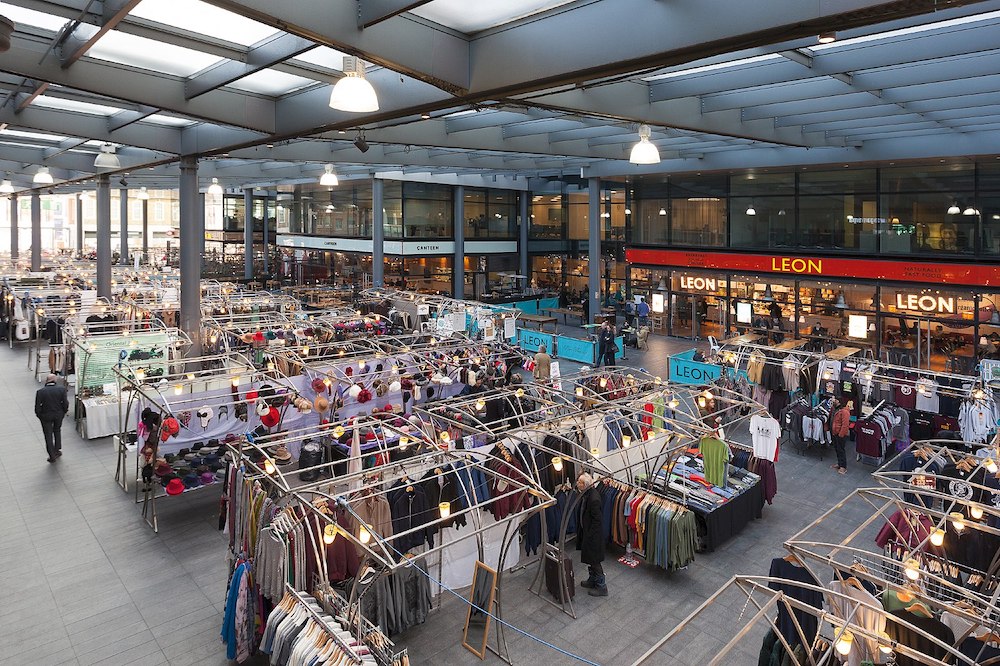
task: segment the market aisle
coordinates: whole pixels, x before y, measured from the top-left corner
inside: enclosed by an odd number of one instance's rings
[[[155,534],[144,522],[131,493],[125,494],[114,482],[115,456],[110,439],[86,442],[77,435],[68,416],[62,431],[64,456],[55,464],[47,464],[42,434],[32,411],[36,385],[25,367],[25,351],[4,348],[0,350],[0,402],[5,405],[4,433],[0,438],[0,574],[0,664],[41,666],[48,664],[143,664],[227,664],[218,636],[226,578],[224,538],[217,530],[218,493],[209,490],[160,503],[160,534]]]

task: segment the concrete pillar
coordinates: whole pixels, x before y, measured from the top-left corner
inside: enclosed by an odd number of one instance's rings
[[[269,236],[268,221],[269,223],[268,213],[270,201],[270,195],[264,197],[262,215],[263,222],[262,235],[263,274],[265,282],[269,275],[270,268],[269,245]]]
[[[594,322],[595,318],[600,312],[600,284],[602,268],[601,243],[601,214],[600,179],[591,177],[588,181],[588,231],[589,235],[588,252],[589,261],[588,280],[588,295],[590,319],[590,323]]]
[[[453,261],[453,297],[457,299],[464,299],[464,291],[465,275],[464,264],[465,254],[464,221],[465,216],[464,211],[464,186],[459,185],[453,189],[454,203],[454,237],[455,249]]]
[[[76,216],[76,249],[77,255],[81,255],[83,252],[84,243],[83,214],[83,193],[78,193],[75,200]]]
[[[17,195],[10,195],[10,202],[11,231],[10,246],[11,260],[13,264],[17,262],[19,251],[19,207]]]
[[[180,161],[179,203],[180,207],[180,298],[181,302],[180,319],[180,328],[187,333],[193,343],[188,353],[189,356],[201,356],[200,326],[201,322],[200,297],[200,285],[202,269],[202,251],[204,238],[203,219],[203,199],[198,190],[198,171],[197,159],[192,156],[183,156]]]
[[[374,178],[372,184],[372,212],[373,227],[372,231],[373,241],[372,264],[372,278],[374,287],[384,287],[384,216],[383,212],[384,182],[380,179]]]
[[[41,267],[41,210],[40,193],[37,189],[32,191],[31,196],[31,264],[30,266],[32,271],[39,271]]]
[[[124,187],[119,189],[120,205],[120,264],[124,266],[129,265],[128,234],[128,189]]]
[[[529,207],[528,203],[530,198],[530,192],[524,191],[519,194],[519,213],[520,219],[518,253],[519,251],[519,270],[520,274],[530,277],[529,268],[528,242],[530,224]]]
[[[97,269],[96,273],[98,297],[111,298],[112,292],[111,282],[112,278],[111,223],[111,201],[109,179],[107,174],[102,174],[97,176],[96,223],[96,231]]]
[[[142,227],[142,257],[141,261],[144,263],[149,263],[149,240],[148,209],[149,199],[143,199],[141,203]]]
[[[253,280],[253,257],[254,253],[253,246],[253,188],[246,188],[243,190],[244,198],[244,207],[245,211],[244,220],[244,243],[245,249],[244,272],[244,277],[248,282]]]

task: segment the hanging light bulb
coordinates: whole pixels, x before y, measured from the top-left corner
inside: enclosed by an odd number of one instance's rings
[[[116,149],[114,145],[110,143],[105,143],[101,145],[100,150],[93,163],[94,167],[104,169],[118,169],[122,167],[119,159],[115,153]]]
[[[365,67],[363,61],[353,56],[345,56],[343,60],[343,71],[345,76],[337,81],[332,90],[329,103],[330,107],[338,110],[355,113],[374,112],[379,110],[378,98],[375,90],[365,77]]]
[[[265,459],[264,464],[264,470],[266,474],[270,475],[275,472],[275,467],[273,463],[272,463],[270,459]]]
[[[207,194],[218,195],[223,195],[223,189],[220,184],[217,177],[213,177],[210,185],[207,190]]]
[[[836,644],[836,651],[840,654],[845,656],[849,654],[852,648],[854,638],[852,633],[845,630],[841,635]]]
[[[952,524],[956,532],[960,532],[964,530],[965,526],[965,520],[964,515],[960,512],[952,512],[948,515],[952,521]]]
[[[302,355],[304,356],[308,356],[309,352],[309,347],[308,345],[304,345],[301,349]]]
[[[584,391],[583,387],[582,387],[577,386],[575,390],[575,393],[577,397],[583,397],[584,393]]]
[[[450,433],[446,430],[445,430],[440,433],[439,437],[443,443],[448,443],[452,440],[451,439]]]
[[[518,388],[515,392],[515,396],[519,398],[523,397],[524,395],[524,391],[522,388]]]
[[[944,530],[938,528],[934,529],[930,535],[930,543],[935,546],[939,547],[943,545],[945,534]]]
[[[182,385],[178,384],[174,386],[174,393],[175,395],[179,395],[182,393],[183,389]]]
[[[697,399],[697,403],[700,408],[705,408],[707,404],[706,400],[703,396],[699,396]]]
[[[714,399],[714,395],[710,389],[706,389],[704,392],[704,396],[707,400],[711,400]]]
[[[323,535],[323,542],[328,545],[333,544],[336,538],[337,534],[337,529],[336,525],[331,524],[327,524],[324,528]]]
[[[39,168],[34,176],[32,181],[34,184],[49,185],[54,183],[54,179],[50,172],[48,167],[43,167]]]
[[[333,432],[334,437],[338,439],[344,435],[345,431],[342,426],[338,424],[338,425],[334,427]]]
[[[478,399],[475,403],[475,407],[476,411],[483,411],[486,405],[485,401],[482,399]]]
[[[652,441],[655,437],[655,432],[651,429],[647,430],[645,434],[645,438],[647,442]]]
[[[754,206],[752,202],[751,203],[745,211],[746,215],[751,216],[756,216],[756,211]]]
[[[327,164],[324,168],[324,172],[320,178],[319,183],[322,186],[333,187],[339,185],[339,179],[333,170],[334,168],[332,164]]]
[[[661,207],[658,212],[658,215],[661,216],[666,216],[667,214],[667,210],[666,212],[665,208]]]
[[[599,448],[595,446],[590,448],[590,452],[593,457],[598,457],[599,453]]]
[[[640,138],[638,143],[634,145],[631,151],[629,161],[634,164],[644,165],[657,164],[661,161],[657,147],[650,142],[651,130],[648,125],[642,124],[639,128],[638,133]]]
[[[885,655],[890,655],[893,651],[893,641],[886,631],[879,632],[879,650]]]
[[[655,376],[654,379],[654,383],[658,385],[661,385],[662,383],[662,378],[659,376]]]
[[[5,178],[0,185],[0,194],[11,194],[14,192],[14,188],[12,182],[9,178]]]
[[[984,513],[983,509],[977,506],[969,506],[969,514],[971,518],[975,520],[979,520],[983,518]]]
[[[605,377],[601,377],[599,381],[599,384],[601,388],[606,388],[608,384],[608,379]]]
[[[552,458],[551,462],[553,469],[557,472],[561,472],[563,468],[563,459],[557,456]]]
[[[996,462],[992,458],[988,458],[984,463],[984,465],[987,471],[992,474],[996,474],[999,468]]]
[[[668,405],[672,410],[677,408],[679,405],[679,401],[675,398],[674,398],[669,401]]]
[[[439,509],[440,516],[443,520],[449,517],[451,513],[451,503],[447,501],[443,501],[445,502],[440,502],[438,507]]]
[[[141,368],[137,368],[134,373],[136,379],[141,382],[145,379],[146,374],[145,369]]]
[[[359,541],[363,544],[368,544],[371,539],[371,533],[367,527],[363,524],[359,526]]]
[[[920,563],[916,559],[910,558],[904,562],[904,570],[907,578],[915,582],[920,576]]]
[[[239,386],[241,379],[239,375],[233,377],[231,381],[232,385],[234,388]]]
[[[144,185],[135,196],[139,200],[149,200],[149,194],[147,189]]]
[[[622,438],[622,444],[623,448],[628,448],[630,447],[632,438],[628,435],[623,435]]]
[[[979,214],[979,211],[970,205],[962,211],[963,216],[974,216]]]
[[[401,451],[405,451],[409,445],[409,438],[406,436],[400,436],[399,441],[399,447]]]

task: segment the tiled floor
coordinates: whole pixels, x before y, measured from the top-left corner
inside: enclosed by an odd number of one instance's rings
[[[55,464],[46,463],[42,435],[31,410],[36,385],[25,367],[26,351],[0,347],[0,403],[5,404],[0,456],[0,665],[41,666],[48,664],[178,665],[227,663],[218,637],[226,582],[225,543],[217,528],[218,493],[213,489],[160,502],[158,535],[145,525],[132,495],[123,493],[114,482],[115,455],[109,440],[81,441],[68,420],[63,429],[65,455]],[[870,469],[852,463],[848,476],[838,476],[815,457],[801,457],[789,452],[778,462],[779,496],[762,518],[714,553],[699,556],[689,569],[671,574],[652,568],[627,569],[611,559],[606,564],[611,597],[599,599],[578,595],[576,621],[526,591],[535,568],[504,576],[504,618],[516,627],[599,664],[628,664],[735,573],[765,573],[771,558],[782,553],[780,543],[867,479]],[[448,598],[425,624],[398,637],[416,664],[469,664],[476,659],[460,646],[465,607]],[[693,342],[651,336],[649,352],[629,351],[627,364],[665,375],[667,354],[693,347]],[[507,632],[514,663],[578,663],[531,639]],[[718,643],[718,636],[705,635],[691,642],[684,654],[670,655],[673,663],[699,663]],[[586,570],[577,562],[577,575]]]

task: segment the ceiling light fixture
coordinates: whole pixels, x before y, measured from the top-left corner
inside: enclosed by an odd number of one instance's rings
[[[320,178],[319,182],[321,186],[326,186],[331,187],[339,185],[339,180],[337,176],[333,171],[334,168],[332,164],[328,164],[323,168],[325,169],[324,173]]]
[[[33,184],[44,184],[46,185],[54,183],[54,179],[50,172],[48,167],[41,166],[33,177]]]
[[[116,149],[114,145],[110,143],[103,143],[100,148],[100,152],[96,157],[94,161],[94,167],[104,169],[117,169],[121,168],[121,163],[116,153]]]
[[[8,173],[6,178],[3,179],[2,183],[0,183],[0,194],[12,194],[14,191],[14,189]]]
[[[658,215],[661,216],[666,216],[667,214],[667,212],[664,207],[663,209],[662,206],[659,210]]]
[[[947,215],[958,215],[961,211],[960,206],[959,208],[958,204],[956,200],[947,210]]]
[[[334,85],[329,102],[330,107],[338,110],[355,113],[379,111],[379,105],[377,95],[374,89],[365,77],[363,61],[353,56],[343,56],[343,69],[345,76]]]
[[[219,182],[217,177],[213,177],[210,185],[207,190],[207,194],[218,195],[223,194],[223,189]]]
[[[979,214],[979,211],[970,205],[965,209],[961,212],[965,216],[974,216]]]
[[[146,187],[144,185],[137,194],[136,197],[139,200],[149,200],[149,194]]]
[[[631,151],[629,161],[634,164],[644,165],[651,164],[657,164],[661,161],[657,147],[650,142],[651,130],[648,125],[642,124],[639,128],[638,133],[640,138],[639,142],[634,145]]]
[[[750,216],[754,216],[757,214],[754,206],[752,202],[751,203],[745,211],[746,215]]]
[[[362,132],[359,132],[358,136],[353,143],[357,147],[360,152],[365,153],[369,150],[369,145],[368,145]]]
[[[826,44],[831,43],[836,41],[837,35],[835,31],[829,31],[818,34],[818,42],[821,44]]]

